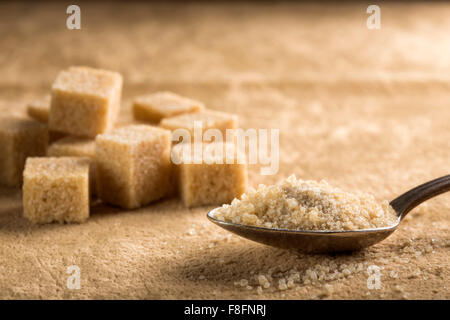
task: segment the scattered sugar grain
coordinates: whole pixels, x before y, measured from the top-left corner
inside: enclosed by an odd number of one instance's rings
[[[288,288],[287,283],[286,285],[286,280],[284,279],[279,279],[278,284],[278,289],[281,290],[287,290]]]
[[[256,290],[257,290],[257,294],[260,295],[262,295],[263,291],[262,287],[260,286],[258,286]]]

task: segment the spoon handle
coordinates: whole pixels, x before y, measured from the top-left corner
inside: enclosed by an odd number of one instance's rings
[[[403,219],[409,211],[423,202],[433,197],[448,191],[450,191],[450,174],[442,177],[432,180],[416,187],[406,192],[390,202],[390,204],[399,215]]]

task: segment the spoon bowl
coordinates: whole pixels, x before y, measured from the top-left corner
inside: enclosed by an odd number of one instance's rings
[[[247,239],[268,245],[281,248],[299,250],[303,252],[316,253],[346,251],[352,251],[361,249],[377,243],[383,240],[395,231],[399,223],[400,218],[394,226],[383,228],[348,231],[297,230],[268,228],[238,224],[222,221],[214,218],[214,214],[218,207],[207,214],[208,219],[217,225],[231,232]]]
[[[212,222],[221,227],[231,232],[244,238],[268,245],[286,249],[294,249],[302,252],[313,253],[324,253],[331,252],[352,251],[371,246],[385,239],[394,232],[408,212],[421,203],[437,195],[450,190],[450,175],[448,175],[431,181],[414,188],[391,201],[390,204],[394,209],[398,216],[397,222],[392,226],[381,228],[354,230],[338,230],[334,231],[326,230],[294,230],[259,227],[233,223],[219,220],[214,217],[214,214],[219,208],[214,209],[207,214],[207,218]]]

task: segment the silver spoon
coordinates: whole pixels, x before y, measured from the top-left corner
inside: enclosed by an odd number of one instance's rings
[[[304,252],[322,253],[327,252],[350,251],[361,249],[375,244],[383,240],[395,231],[399,224],[407,214],[411,210],[426,200],[450,190],[450,174],[418,186],[406,192],[390,202],[390,204],[396,212],[398,216],[397,223],[390,227],[349,231],[336,231],[298,230],[276,229],[244,225],[221,221],[213,217],[214,213],[218,208],[211,211],[207,214],[207,218],[214,223],[223,228],[242,237],[271,246],[283,248],[294,249]]]

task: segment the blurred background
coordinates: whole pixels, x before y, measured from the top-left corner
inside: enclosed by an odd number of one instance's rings
[[[315,169],[316,164],[332,170],[331,179],[336,174],[366,176],[369,161],[388,170],[393,160],[403,164],[401,177],[416,176],[417,183],[425,178],[414,174],[415,169],[427,177],[445,173],[448,162],[449,107],[450,39],[450,4],[441,2],[378,2],[381,12],[381,29],[369,31],[367,24],[369,3],[362,1],[326,2],[149,2],[78,2],[81,12],[81,30],[69,30],[66,26],[68,2],[9,2],[0,2],[0,106],[8,111],[21,113],[26,102],[47,93],[58,72],[71,65],[85,65],[119,71],[124,75],[124,89],[121,122],[131,122],[130,101],[135,95],[160,90],[170,90],[204,101],[210,108],[238,113],[243,127],[272,127],[281,129],[282,160],[287,166],[286,175],[293,167],[313,177],[325,175]],[[423,168],[422,161],[433,164]],[[345,163],[352,156],[352,164]]]

